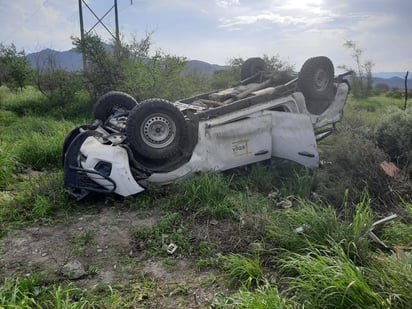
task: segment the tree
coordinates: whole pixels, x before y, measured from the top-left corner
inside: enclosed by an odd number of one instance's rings
[[[149,56],[151,45],[151,33],[148,33],[143,39],[138,40],[134,37],[130,43],[114,41],[112,45],[105,44],[97,35],[88,35],[82,40],[78,38],[73,38],[73,43],[83,54],[87,60],[87,66],[83,73],[89,91],[94,99],[111,90],[124,91],[134,96],[138,101],[153,97],[158,97],[172,100],[183,97],[192,92],[192,88],[194,84],[188,77],[182,74],[186,62],[185,58],[165,54],[160,50],[155,51],[153,56]]]
[[[40,92],[47,97],[50,102],[57,106],[64,107],[75,99],[75,95],[82,87],[80,76],[75,72],[70,72],[63,69],[58,65],[54,56],[55,55],[49,54],[46,59],[42,59],[38,58],[34,76],[34,82]]]
[[[352,92],[355,98],[366,98],[372,95],[372,70],[374,63],[370,60],[362,60],[364,50],[358,47],[357,43],[350,40],[346,40],[343,46],[348,49],[352,51],[352,57],[355,61],[356,65],[356,69],[354,69],[349,66],[344,65],[339,67],[349,71],[354,71],[351,79]]]
[[[22,51],[17,51],[15,45],[5,46],[0,43],[0,85],[5,84],[10,88],[16,90],[18,89],[22,90],[24,86],[28,84],[31,78],[32,71],[28,62],[26,58],[24,50]]]

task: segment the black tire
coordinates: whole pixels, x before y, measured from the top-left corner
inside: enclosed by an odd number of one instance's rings
[[[142,102],[130,111],[126,126],[126,132],[128,143],[133,152],[138,155],[148,159],[159,160],[169,159],[177,155],[180,150],[185,148],[184,146],[187,141],[187,128],[184,116],[177,108],[168,101],[160,99],[150,99]]]
[[[138,103],[133,97],[126,93],[117,91],[110,91],[99,98],[96,103],[94,109],[94,118],[105,122],[110,116],[115,114],[120,111],[129,111],[135,107]]]
[[[298,77],[298,85],[300,89],[306,98],[311,99],[331,99],[334,93],[334,67],[332,61],[328,57],[322,56],[307,59],[302,67]]]
[[[256,57],[252,58],[250,58],[245,61],[242,65],[241,70],[241,80],[244,80],[254,75],[259,72],[264,71],[266,71],[267,67],[265,62],[262,58]]]

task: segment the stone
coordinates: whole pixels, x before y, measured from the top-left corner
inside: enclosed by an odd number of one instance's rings
[[[87,274],[84,267],[83,266],[78,260],[72,260],[65,264],[62,268],[62,274],[71,280],[75,280],[78,279]]]

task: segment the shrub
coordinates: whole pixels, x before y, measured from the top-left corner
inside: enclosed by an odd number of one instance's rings
[[[412,113],[410,109],[408,112],[402,111],[397,111],[389,114],[382,119],[376,130],[376,138],[379,145],[390,157],[394,161],[404,164],[410,160],[412,160]]]
[[[385,212],[387,209],[381,206],[391,204],[398,200],[398,193],[404,193],[408,190],[406,184],[397,179],[388,177],[381,168],[380,164],[387,159],[387,155],[370,140],[348,130],[344,130],[333,136],[329,140],[330,144],[323,146],[323,151],[322,156],[325,162],[317,171],[316,188],[317,192],[333,205],[338,208],[342,206],[345,190],[349,190],[348,200],[349,204],[353,204],[362,199],[363,192],[366,187],[369,191],[369,195],[372,200],[371,206],[373,209]],[[397,193],[392,189],[396,187]]]

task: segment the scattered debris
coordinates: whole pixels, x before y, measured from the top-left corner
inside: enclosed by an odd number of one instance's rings
[[[176,244],[172,243],[170,243],[167,248],[167,253],[171,255],[172,253],[173,255],[175,251],[176,251],[178,247]]]
[[[389,216],[388,216],[373,223],[371,228],[369,232],[370,237],[376,242],[386,248],[389,248],[385,243],[376,236],[373,232],[373,230],[375,226],[392,220],[398,217],[397,214],[393,214]]]
[[[269,198],[275,198],[277,197],[279,193],[279,188],[278,190],[275,186],[273,189],[273,191],[271,191],[268,195]]]
[[[380,166],[385,173],[387,175],[391,177],[395,177],[399,175],[400,171],[400,169],[392,162],[384,161],[380,163]]]

